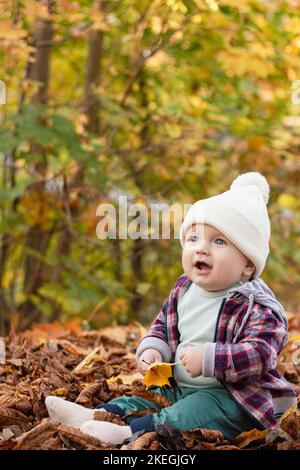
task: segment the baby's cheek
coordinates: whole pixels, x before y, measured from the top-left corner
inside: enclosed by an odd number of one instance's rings
[[[183,250],[182,259],[182,265],[185,272],[189,271],[191,270],[193,265],[192,262],[192,258],[191,253],[186,250]]]

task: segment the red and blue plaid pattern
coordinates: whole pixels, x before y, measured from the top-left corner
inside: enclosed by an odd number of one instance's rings
[[[249,305],[249,298],[239,293],[235,293],[232,297],[225,300],[219,316],[215,340],[215,377],[219,379],[244,410],[256,419],[266,428],[273,428],[276,424],[276,419],[274,415],[274,398],[296,397],[297,393],[292,387],[276,369],[278,355],[289,339],[285,323],[270,308],[254,302],[250,315],[242,325],[243,320]],[[144,339],[148,337],[156,337],[167,343],[172,353],[172,362],[174,359],[176,350],[180,340],[178,326],[177,301],[188,289],[192,282],[185,274],[178,278],[169,296],[164,302],[162,307]]]

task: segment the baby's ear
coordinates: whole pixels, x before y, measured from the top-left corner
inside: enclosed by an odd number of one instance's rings
[[[250,261],[250,266],[252,269],[251,275],[249,280],[252,280],[254,277],[256,270],[256,268],[254,264]]]
[[[244,274],[247,278],[248,276],[248,280],[252,280],[254,274],[256,269],[255,266],[251,260],[247,259],[247,262],[244,270]]]
[[[251,260],[247,259],[247,262],[246,267],[253,268],[255,271],[255,266]]]

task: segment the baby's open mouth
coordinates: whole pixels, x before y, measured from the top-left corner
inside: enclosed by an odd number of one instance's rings
[[[207,270],[212,268],[211,267],[211,266],[204,262],[197,261],[194,265],[195,267],[201,271]]]

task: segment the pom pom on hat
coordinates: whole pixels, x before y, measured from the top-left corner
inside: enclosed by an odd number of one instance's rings
[[[270,191],[269,185],[265,177],[261,174],[257,172],[249,172],[238,176],[232,183],[230,187],[230,189],[235,189],[241,187],[252,185],[254,185],[258,187],[262,195],[266,205],[268,204]]]

